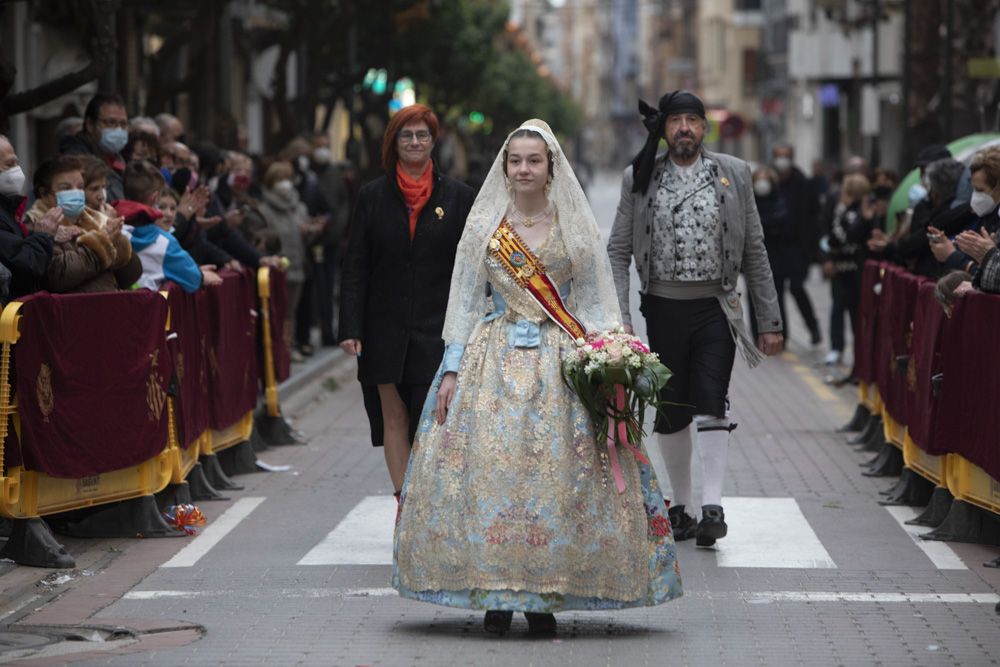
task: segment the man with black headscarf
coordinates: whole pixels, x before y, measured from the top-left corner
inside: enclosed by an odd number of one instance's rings
[[[743,160],[705,150],[702,145],[707,128],[704,104],[695,94],[681,90],[664,95],[655,109],[640,100],[639,107],[649,134],[645,146],[625,171],[621,195],[608,247],[624,322],[629,326],[629,265],[634,256],[640,281],[641,310],[646,319],[650,346],[674,374],[660,398],[663,402],[655,424],[673,492],[669,513],[676,540],[696,538],[698,546],[710,546],[727,533],[721,497],[730,430],[735,428],[728,415],[728,389],[737,346],[751,367],[783,349],[782,322],[753,192],[750,168]],[[696,428],[703,483],[701,522],[684,511],[691,502],[692,421]],[[753,300],[759,334],[756,342],[747,334],[736,280],[742,271]],[[660,139],[667,141],[668,151],[657,156]]]

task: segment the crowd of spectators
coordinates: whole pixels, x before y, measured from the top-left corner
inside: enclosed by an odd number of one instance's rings
[[[293,359],[313,353],[312,330],[317,327],[321,344],[335,346],[334,304],[338,258],[349,222],[355,177],[347,163],[335,163],[327,135],[294,139],[277,156],[255,156],[205,143],[187,146],[184,124],[172,114],[129,117],[125,102],[119,95],[99,93],[89,101],[82,118],[65,118],[55,130],[59,154],[43,160],[29,180],[20,167],[17,149],[6,136],[0,135],[0,299],[3,303],[43,290],[54,293],[86,293],[158,288],[170,280],[189,292],[220,283],[219,269],[268,266],[287,270],[290,316],[286,340],[293,341]]]
[[[794,152],[790,145],[775,146],[772,163],[758,168],[753,174],[756,199],[780,301],[788,285],[810,332],[813,345],[822,341],[812,306],[801,287],[810,263],[818,262],[831,288],[830,346],[826,364],[840,364],[845,346],[845,325],[848,318],[856,335],[861,269],[867,258],[883,259],[903,266],[913,273],[940,281],[937,292],[947,310],[956,298],[972,289],[1000,294],[1000,255],[997,251],[997,233],[1000,221],[1000,146],[989,146],[976,152],[968,164],[955,159],[944,145],[931,145],[920,150],[915,166],[920,180],[907,189],[907,205],[889,220],[891,201],[900,184],[900,176],[883,166],[872,170],[864,159],[855,156],[845,162],[840,172],[829,181],[818,166],[811,178],[793,166]]]

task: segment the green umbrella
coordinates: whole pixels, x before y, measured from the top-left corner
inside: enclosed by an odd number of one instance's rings
[[[967,164],[975,153],[988,145],[1000,143],[1000,134],[994,133],[977,133],[960,138],[948,144],[947,147],[954,158]],[[892,196],[886,216],[886,231],[890,234],[895,230],[898,213],[909,208],[908,195],[911,186],[919,182],[920,175],[918,169],[913,169],[902,180]]]

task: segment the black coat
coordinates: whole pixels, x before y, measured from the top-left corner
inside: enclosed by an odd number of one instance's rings
[[[790,225],[788,229],[788,240],[797,247],[801,254],[801,258],[808,263],[816,260],[818,243],[821,233],[821,211],[820,196],[814,185],[799,168],[794,168],[787,179],[779,181],[778,191],[786,203]]]
[[[764,238],[764,242],[772,272],[775,276],[782,277],[788,276],[792,272],[794,263],[802,255],[795,221],[790,217],[788,205],[781,191],[775,191],[765,197],[754,196],[761,222]]]
[[[0,260],[12,273],[10,297],[17,298],[39,290],[46,275],[52,255],[54,239],[51,235],[39,232],[28,233],[26,237],[15,219],[15,213],[23,198],[0,195]]]
[[[380,177],[361,188],[351,224],[349,246],[344,260],[339,325],[339,340],[359,338],[362,342],[362,353],[359,360],[359,380],[364,384],[430,384],[443,356],[442,332],[457,246],[475,196],[474,191],[464,184],[435,172],[433,193],[418,218],[414,239],[410,240],[407,208],[396,183],[395,174]]]

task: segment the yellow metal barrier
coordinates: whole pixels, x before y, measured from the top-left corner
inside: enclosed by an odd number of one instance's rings
[[[952,455],[931,455],[920,448],[912,439],[907,430],[904,435],[903,452],[905,465],[933,483],[937,486],[945,486],[949,461]]]
[[[883,404],[881,412],[883,420],[883,431],[885,440],[898,448],[902,450],[904,446],[905,434],[905,426],[894,419]]]
[[[260,267],[257,272],[258,288],[263,336],[265,384],[265,400],[268,417],[277,417],[281,415],[276,377],[274,357],[272,348],[273,342],[270,321],[269,303],[271,294],[270,271],[269,267]]]
[[[870,387],[873,386],[865,382],[859,382],[859,403],[867,409],[871,414],[875,414],[875,406],[870,397]]]
[[[107,472],[79,479],[65,479],[55,478],[41,472],[27,471],[21,466],[12,466],[0,479],[0,516],[11,518],[30,518],[102,504],[130,499],[159,492],[170,482],[174,466],[173,453],[168,446],[163,452],[135,466]],[[12,302],[0,314],[0,418],[0,462],[8,433],[10,417],[14,418],[15,430],[18,426],[16,404],[11,402],[10,372],[11,368],[11,350],[20,337],[21,302]]]
[[[1000,481],[992,478],[983,470],[960,455],[952,454],[949,458],[947,474],[947,485],[949,490],[955,498],[978,506],[996,514],[1000,514]]]
[[[238,422],[221,431],[211,430],[206,432],[209,437],[202,439],[201,455],[211,455],[250,439],[253,428],[253,411],[251,410],[244,415]]]

